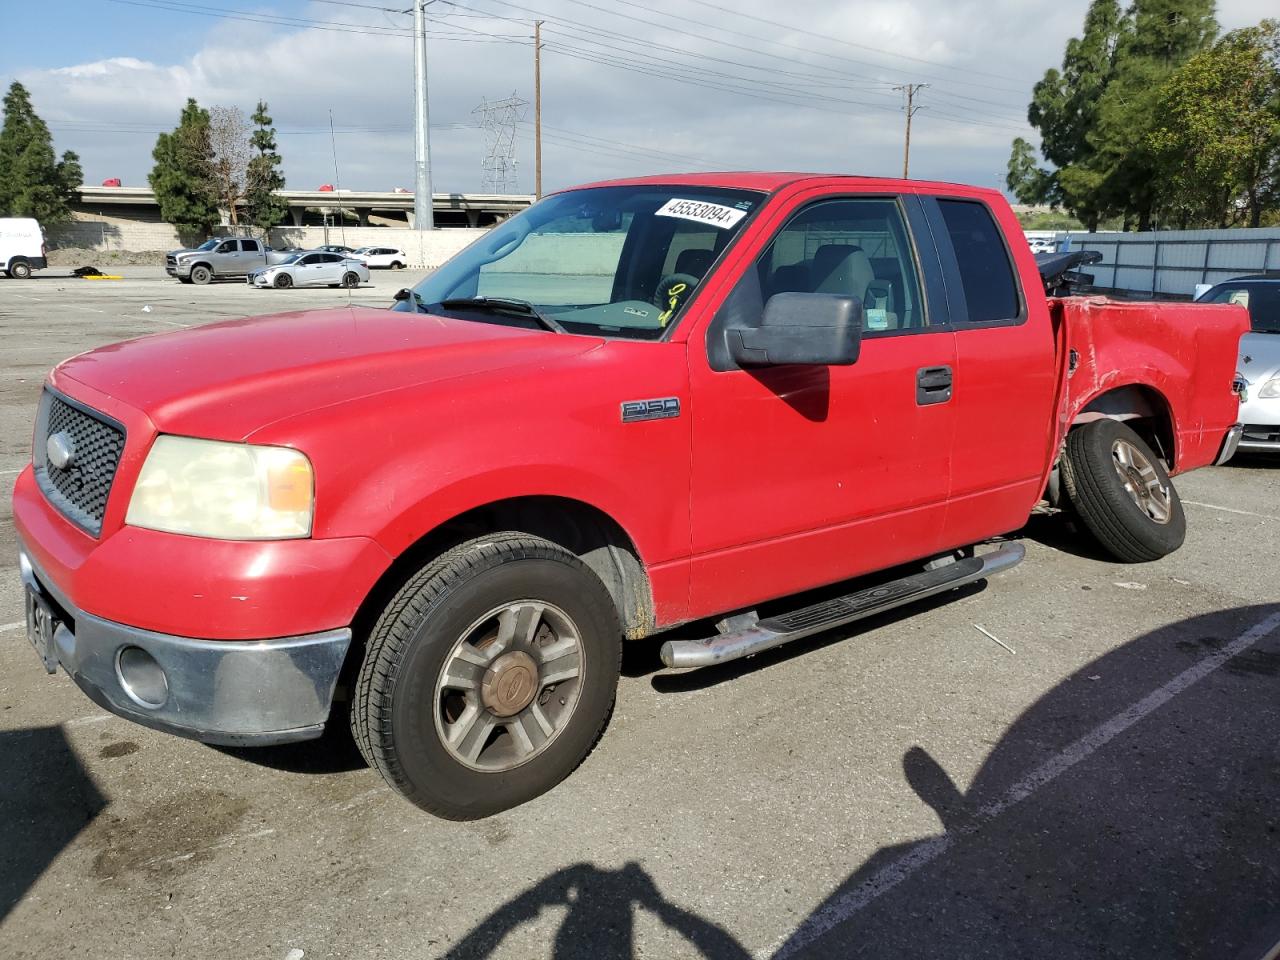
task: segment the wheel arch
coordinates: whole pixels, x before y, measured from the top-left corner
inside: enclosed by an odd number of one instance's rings
[[[655,621],[653,596],[646,567],[632,538],[614,518],[596,506],[577,499],[547,495],[527,495],[508,498],[473,507],[435,525],[396,556],[363,601],[352,624],[356,638],[366,636],[387,602],[415,571],[455,545],[489,533],[515,531],[547,539],[573,553],[600,578],[615,603],[626,637],[639,638],[653,632]]]
[[[1122,385],[1109,387],[1096,393],[1078,408],[1070,424],[1069,430],[1100,419],[1112,419],[1126,423],[1165,460],[1171,473],[1177,469],[1177,431],[1172,406],[1162,392],[1149,384],[1129,383]]]

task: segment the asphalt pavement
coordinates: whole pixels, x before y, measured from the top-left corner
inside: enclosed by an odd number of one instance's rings
[[[362,763],[340,731],[320,742],[260,750],[218,749],[158,733],[102,713],[63,674],[47,677],[25,637],[8,491],[29,456],[32,420],[43,376],[59,359],[103,343],[246,314],[348,303],[345,290],[253,290],[241,282],[185,287],[152,268],[124,268],[124,281],[83,281],[46,272],[29,281],[0,281],[0,954],[7,958],[500,958],[749,957],[1214,958],[1262,960],[1280,940],[1280,504],[1280,459],[1248,458],[1178,478],[1190,528],[1185,548],[1154,565],[1111,564],[1062,518],[1039,518],[1014,536],[1028,547],[1024,564],[978,587],[718,669],[680,675],[662,673],[652,640],[628,648],[616,712],[599,747],[570,779],[532,804],[467,825],[435,820],[400,800]],[[349,301],[380,306],[420,275],[379,273]]]

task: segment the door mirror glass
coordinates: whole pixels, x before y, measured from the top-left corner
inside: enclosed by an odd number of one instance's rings
[[[836,294],[786,292],[773,295],[766,303],[759,326],[732,326],[726,331],[731,358],[740,366],[801,365],[849,365],[857,361],[860,351],[864,307],[858,298]]]

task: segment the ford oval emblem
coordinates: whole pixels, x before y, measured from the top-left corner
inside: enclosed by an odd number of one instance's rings
[[[48,438],[46,448],[48,460],[54,467],[64,470],[74,463],[76,452],[74,443],[69,434],[64,431],[60,431]]]

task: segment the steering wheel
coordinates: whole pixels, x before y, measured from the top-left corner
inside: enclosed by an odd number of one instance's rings
[[[655,290],[654,302],[662,311],[659,316],[659,323],[664,326],[687,299],[699,282],[699,278],[687,273],[675,273],[663,277]]]

